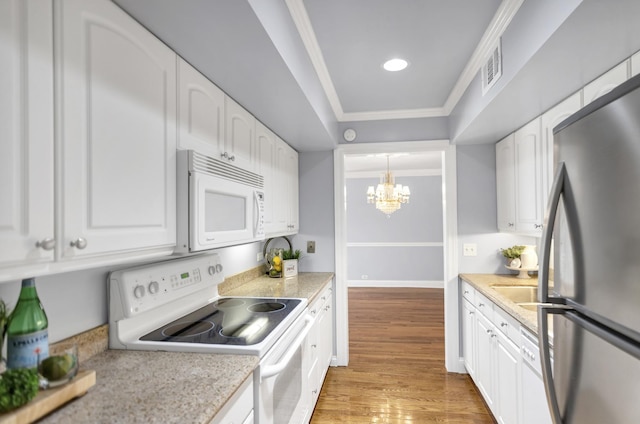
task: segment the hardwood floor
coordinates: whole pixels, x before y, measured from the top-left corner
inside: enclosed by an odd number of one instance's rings
[[[350,288],[349,294],[350,361],[348,367],[330,367],[310,424],[343,423],[427,424],[432,423],[495,423],[492,417],[468,375],[447,373],[444,366],[444,318],[443,289],[426,289]]]

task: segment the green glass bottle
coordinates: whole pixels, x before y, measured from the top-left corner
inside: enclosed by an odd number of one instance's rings
[[[37,294],[34,278],[23,279],[20,295],[14,310],[10,315],[7,330],[7,368],[11,369],[18,368],[32,368],[37,367],[38,361],[48,357],[49,348],[48,337],[48,319]]]

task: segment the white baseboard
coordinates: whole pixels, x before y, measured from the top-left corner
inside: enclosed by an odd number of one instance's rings
[[[407,280],[347,280],[347,287],[372,287],[417,288],[444,288],[444,282],[442,281]]]

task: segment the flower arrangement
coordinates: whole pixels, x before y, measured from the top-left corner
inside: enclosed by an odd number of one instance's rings
[[[520,257],[525,248],[525,246],[521,245],[514,245],[514,246],[504,249],[500,249],[501,252],[503,256],[509,260],[515,259]]]

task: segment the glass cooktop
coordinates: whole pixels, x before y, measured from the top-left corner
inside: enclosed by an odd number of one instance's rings
[[[301,301],[300,299],[246,298],[221,298],[139,338],[144,341],[239,345],[251,345],[259,343],[265,339],[268,335]]]

